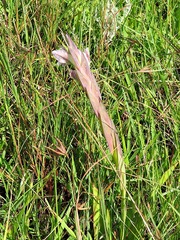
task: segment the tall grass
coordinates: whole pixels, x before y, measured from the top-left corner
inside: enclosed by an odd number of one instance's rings
[[[179,239],[180,195],[179,185],[180,181],[179,169],[180,151],[180,84],[179,69],[180,65],[179,50],[180,27],[179,18],[179,5],[178,1],[89,1],[60,1],[56,0],[28,1],[0,1],[0,45],[1,49],[0,54],[0,239],[76,239],[77,230],[82,239],[120,239],[120,229],[124,229],[124,239]],[[126,166],[126,205],[127,211],[126,222],[123,222],[121,211],[122,196],[115,167],[111,162],[110,155],[98,121],[92,113],[91,105],[77,82],[70,79],[66,68],[57,65],[51,54],[52,50],[57,49],[64,43],[61,32],[69,34],[79,48],[83,49],[89,46],[92,63],[91,67],[100,87],[104,103],[116,126],[122,144],[124,159]],[[75,211],[78,207],[78,217]]]

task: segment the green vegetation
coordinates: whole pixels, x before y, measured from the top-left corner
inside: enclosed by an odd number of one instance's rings
[[[176,240],[180,239],[180,108],[180,18],[180,1],[102,1],[92,0],[87,1],[43,0],[39,1],[3,0],[0,4],[0,198],[0,239],[7,240],[46,239],[50,240],[69,239],[157,239]],[[116,171],[99,122],[95,116],[89,101],[78,81],[70,79],[68,66],[58,66],[52,55],[52,50],[60,48],[65,42],[61,34],[67,32],[80,49],[90,48],[91,68],[98,82],[105,105],[116,126],[121,141],[126,169],[126,221],[123,223],[122,195]],[[120,231],[124,230],[124,238]]]

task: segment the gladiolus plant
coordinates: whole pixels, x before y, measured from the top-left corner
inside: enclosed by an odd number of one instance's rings
[[[126,182],[125,165],[123,159],[123,155],[121,146],[118,135],[113,122],[109,116],[107,111],[102,101],[101,93],[95,78],[93,74],[90,69],[90,57],[88,49],[84,51],[79,50],[75,44],[68,35],[66,35],[67,43],[68,43],[67,50],[64,48],[52,51],[53,55],[60,65],[71,64],[74,68],[74,70],[71,70],[70,75],[73,79],[79,80],[88,97],[90,101],[94,111],[102,126],[103,132],[107,142],[110,151],[112,155],[112,159],[115,165],[117,171],[117,175],[120,179],[121,201],[121,214],[123,225],[121,228],[121,234],[120,239],[124,239],[124,229],[126,217]]]

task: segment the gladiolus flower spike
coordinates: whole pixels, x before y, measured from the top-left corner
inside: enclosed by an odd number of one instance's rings
[[[52,51],[53,55],[60,65],[72,64],[75,70],[71,70],[70,75],[73,79],[79,80],[82,86],[86,92],[88,96],[94,111],[102,126],[104,135],[105,137],[118,173],[120,180],[120,186],[122,197],[121,212],[122,216],[122,220],[125,224],[126,214],[126,182],[125,165],[123,160],[123,156],[120,142],[113,122],[109,116],[102,101],[99,87],[93,74],[90,69],[90,56],[87,48],[84,52],[78,49],[76,45],[68,35],[66,35],[68,46],[68,50],[63,49]],[[123,229],[121,232],[121,239],[123,239],[124,231]]]

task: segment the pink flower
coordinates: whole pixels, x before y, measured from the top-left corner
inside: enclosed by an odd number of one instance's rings
[[[70,75],[73,78],[78,79],[86,92],[90,100],[92,106],[96,115],[99,119],[101,123],[103,129],[104,135],[108,144],[111,153],[118,152],[122,158],[122,152],[120,142],[113,122],[109,116],[102,102],[100,91],[95,78],[93,74],[90,69],[90,58],[88,48],[83,52],[77,48],[75,44],[67,34],[66,37],[68,44],[68,50],[61,48],[60,50],[56,50],[52,52],[54,56],[58,61],[59,65],[63,65],[71,63],[75,70],[71,70]]]
[[[55,58],[58,62],[59,65],[64,65],[68,64],[72,61],[71,57],[68,53],[64,48],[60,48],[62,49],[52,51],[52,53]]]

